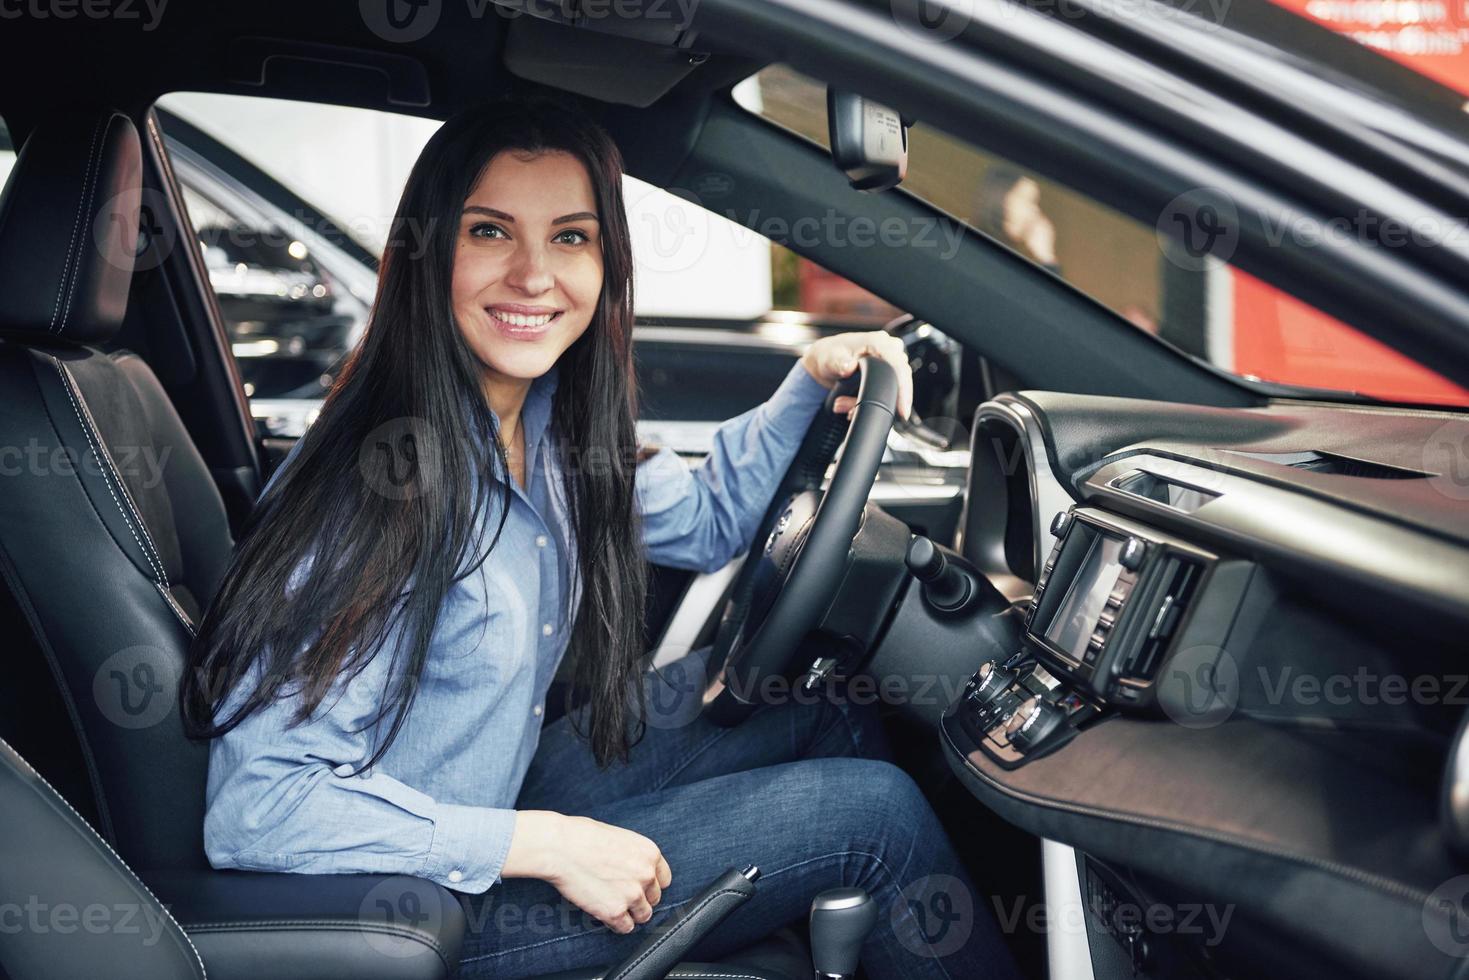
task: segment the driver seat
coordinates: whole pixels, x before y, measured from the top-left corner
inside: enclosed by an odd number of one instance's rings
[[[202,841],[208,746],[184,738],[175,696],[194,630],[228,565],[234,544],[219,491],[161,384],[144,360],[127,350],[102,351],[123,323],[138,242],[142,162],[138,133],[129,117],[111,108],[53,113],[25,140],[0,200],[0,447],[19,448],[23,459],[4,458],[0,502],[0,644],[9,662],[0,698],[0,789],[0,842],[9,890],[17,894],[69,894],[84,906],[130,889],[143,909],[170,908],[172,964],[154,971],[115,929],[111,942],[66,935],[0,935],[0,973],[14,980],[65,975],[265,977],[444,977],[457,965],[466,919],[454,895],[430,882],[403,876],[263,874],[210,869]],[[763,946],[726,966],[699,966],[701,976],[752,975],[750,963],[772,955],[787,962],[767,977],[805,977],[811,965]],[[44,860],[18,860],[45,840]],[[75,798],[77,810],[49,785],[54,781]],[[35,759],[39,773],[20,761],[19,751]],[[179,926],[193,948],[178,942]]]

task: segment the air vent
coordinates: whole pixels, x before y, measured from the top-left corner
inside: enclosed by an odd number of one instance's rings
[[[1169,555],[1162,566],[1161,580],[1164,584],[1148,613],[1146,631],[1141,640],[1117,665],[1117,673],[1120,677],[1136,681],[1147,682],[1153,680],[1169,642],[1186,612],[1202,572],[1200,565],[1192,561]]]

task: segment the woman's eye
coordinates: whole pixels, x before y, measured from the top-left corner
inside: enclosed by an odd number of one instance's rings
[[[585,232],[575,229],[567,229],[560,233],[552,240],[564,244],[582,244],[590,241],[590,237]]]
[[[471,237],[489,238],[504,237],[508,237],[502,228],[497,225],[489,223],[478,223],[470,226],[469,233]]]

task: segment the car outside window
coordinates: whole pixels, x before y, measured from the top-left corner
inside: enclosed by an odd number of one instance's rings
[[[1167,227],[1168,220],[1187,216],[1162,214],[1156,226],[1146,225],[1060,183],[1038,175],[988,147],[974,146],[920,122],[910,130],[908,173],[899,191],[917,196],[1069,282],[1140,329],[1213,366],[1244,378],[1357,393],[1392,401],[1469,405],[1469,391],[1341,321],[1209,254],[1192,254],[1176,242],[1191,229]],[[784,65],[771,65],[737,85],[733,96],[744,108],[827,149],[825,85]]]

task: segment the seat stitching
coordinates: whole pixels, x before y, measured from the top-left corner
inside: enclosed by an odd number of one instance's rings
[[[356,920],[315,919],[311,920],[265,920],[209,921],[189,925],[184,931],[191,934],[241,933],[259,931],[303,931],[327,928],[357,933],[370,932],[418,942],[435,953],[445,964],[451,966],[446,951],[438,940],[421,931],[382,923],[369,923]]]
[[[97,833],[66,799],[7,742],[0,737],[0,745],[10,752],[28,772],[43,784],[55,798],[65,805],[96,842],[101,843],[115,860],[120,868],[127,873],[158,907],[169,921],[173,923],[188,945],[198,966],[200,975],[207,980],[207,974],[202,959],[187,933],[174,917],[168,908],[136,874],[109,843]]]
[[[97,446],[91,437],[92,426],[88,425],[91,415],[89,410],[87,419],[82,419],[82,412],[72,392],[72,382],[71,373],[62,366],[62,361],[56,357],[51,357],[51,366],[56,367],[56,372],[62,379],[62,387],[66,392],[66,400],[71,401],[73,413],[76,413],[76,422],[82,429],[82,433],[87,439],[87,447],[97,462],[98,471],[108,494],[112,495],[112,502],[117,505],[123,521],[138,548],[160,582],[167,586],[167,577],[153,559],[153,553],[144,545],[128,514],[112,487],[112,480],[107,479],[107,470],[102,469],[101,457],[105,454],[98,453]],[[123,488],[123,494],[127,493],[129,488]],[[141,531],[147,534],[147,526]],[[100,442],[101,436],[99,432],[97,438]],[[137,522],[142,523],[141,515]],[[132,504],[131,498],[127,501]]]
[[[95,125],[88,153],[88,166],[80,198],[72,232],[53,307],[50,333],[58,333],[57,318],[61,308],[61,298],[72,263],[77,232],[79,228],[87,195],[87,186],[90,182],[93,154],[96,147],[98,135],[105,120],[99,119]]]
[[[573,939],[580,939],[584,936],[594,936],[599,933],[612,932],[608,927],[601,924],[594,926],[582,933],[578,933],[573,936],[553,936],[549,939],[543,939],[521,946],[511,946],[507,949],[499,949],[493,952],[486,952],[472,956],[464,956],[459,960],[461,964],[513,954],[521,954],[528,951],[557,943],[563,943]],[[662,905],[658,905],[658,911],[676,912],[694,900],[692,894],[681,902],[668,902]],[[861,854],[865,857],[874,857],[863,852],[842,852],[842,854]],[[819,861],[834,856],[824,855],[820,858],[812,858],[812,861]],[[767,879],[768,874],[762,874],[761,880]],[[843,855],[833,855],[837,858]]]
[[[105,153],[107,133],[110,129],[114,116],[108,115],[97,155],[98,165],[90,183],[90,188],[84,192],[88,198],[85,210],[90,215],[92,205],[95,201],[95,194],[100,185],[100,162]],[[74,268],[71,285],[60,325],[57,331],[58,335],[63,335],[69,318],[69,312],[79,283],[82,263],[80,253]],[[104,253],[103,261],[107,260]]]
[[[660,950],[675,934],[675,930],[670,929],[654,941],[645,951],[616,974],[617,977],[625,976],[650,956]],[[684,921],[698,914],[700,910],[726,894],[742,894],[739,889],[725,888],[710,895],[701,901],[688,912]]]
[[[138,508],[121,476],[109,451],[103,453],[106,464],[112,473],[115,482],[137,521],[145,542],[155,558],[163,584],[167,587],[169,584],[161,555],[156,546]],[[88,423],[96,430],[95,422],[85,401],[78,392],[78,397]],[[100,429],[98,431],[98,443],[101,443]]]
[[[160,583],[154,582],[155,587],[165,599],[183,624],[189,632],[191,636],[195,635],[195,628],[193,623],[171,594],[171,591],[163,587]]]
[[[106,470],[102,470],[103,481],[109,491],[135,541],[157,576],[157,581],[167,587],[167,579],[162,569],[154,560],[154,553],[144,545],[133,525],[132,521],[107,476]],[[72,392],[69,372],[63,367],[59,359],[51,357],[52,362],[61,378],[64,388],[88,443],[90,450],[102,468],[101,455],[92,439],[90,427],[87,420],[84,420],[76,398]],[[142,533],[147,536],[147,530],[145,525]],[[126,496],[126,487],[122,491]]]

